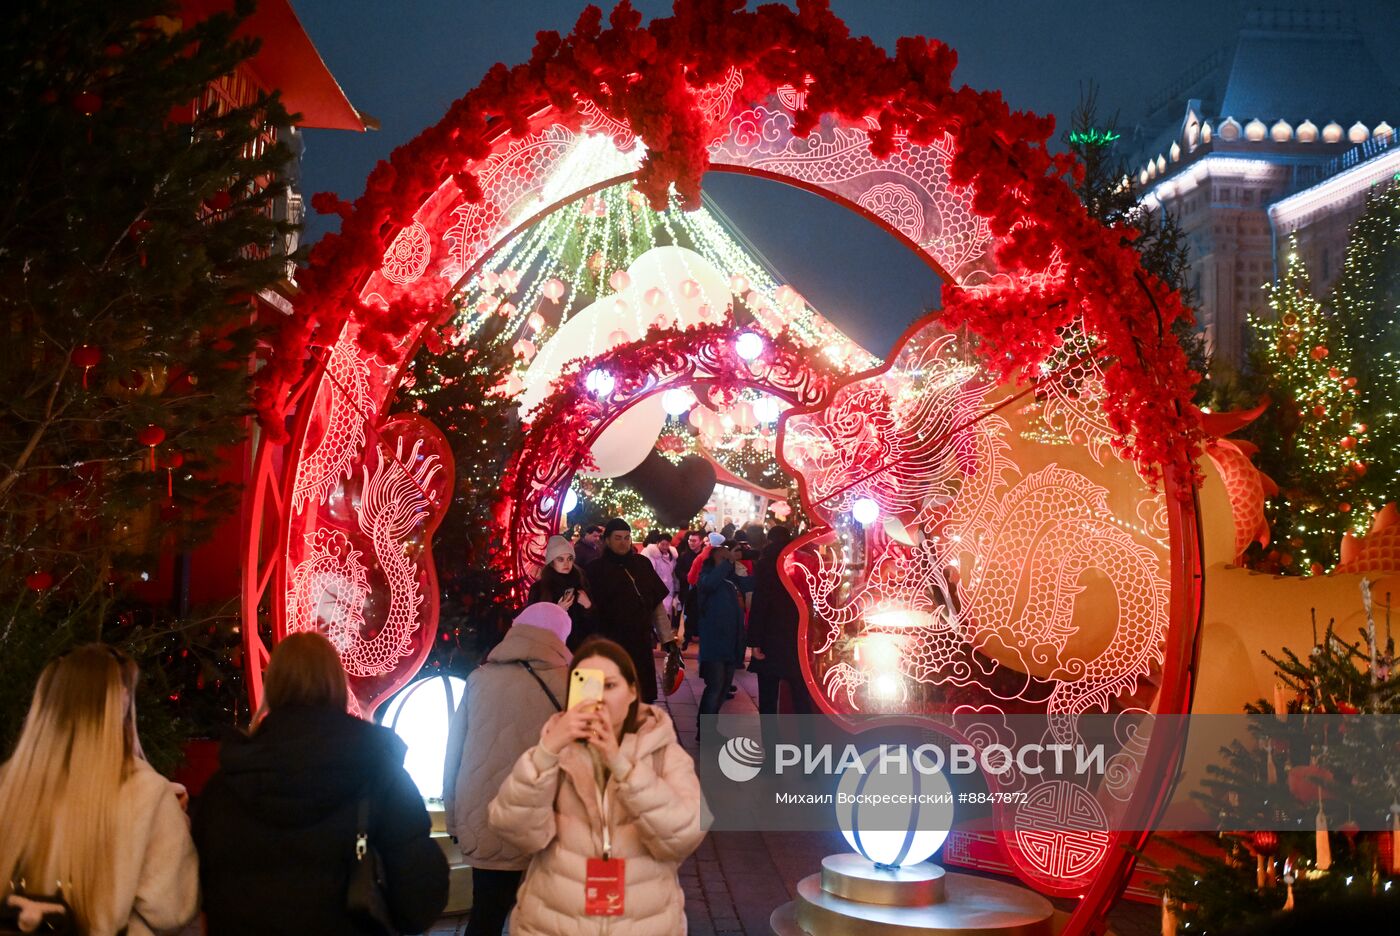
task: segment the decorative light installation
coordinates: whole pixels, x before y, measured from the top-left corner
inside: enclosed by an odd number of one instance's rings
[[[942,771],[887,771],[880,769],[878,748],[860,755],[862,769],[852,767],[844,771],[838,785],[837,821],[843,836],[853,850],[880,868],[910,867],[929,860],[943,845],[952,827],[954,815],[952,790]],[[852,804],[857,793],[870,798],[858,808]],[[867,805],[887,796],[893,805]]]
[[[767,395],[763,395],[753,402],[753,411],[759,422],[763,424],[771,424],[776,422],[783,410],[782,404],[774,397]]]
[[[569,515],[575,510],[578,505],[578,496],[575,490],[571,487],[566,492],[563,504],[563,512],[565,516]]]
[[[443,781],[449,723],[464,694],[465,680],[456,676],[440,675],[418,680],[404,689],[386,705],[379,721],[392,730],[408,746],[403,765],[425,800],[441,800],[443,796]]]
[[[611,394],[615,386],[615,379],[608,371],[601,369],[594,369],[588,373],[585,379],[585,386],[592,395],[600,397],[605,397]]]
[[[855,499],[851,507],[851,514],[854,519],[863,526],[869,526],[875,523],[880,517],[880,506],[877,500],[867,497]]]
[[[744,332],[736,339],[735,344],[736,353],[744,360],[751,361],[759,357],[764,352],[764,342],[761,336],[753,332]]]

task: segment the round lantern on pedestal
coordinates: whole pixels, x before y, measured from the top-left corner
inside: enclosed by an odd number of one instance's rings
[[[440,675],[424,678],[410,684],[387,703],[382,712],[378,722],[394,731],[408,748],[403,766],[426,800],[440,800],[443,795],[443,774],[449,722],[464,693],[465,680],[455,676]]]

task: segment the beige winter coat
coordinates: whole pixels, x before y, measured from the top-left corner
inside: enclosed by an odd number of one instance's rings
[[[566,702],[568,665],[572,656],[563,642],[553,633],[538,627],[518,624],[509,629],[502,640],[468,679],[461,703],[450,724],[444,775],[444,810],[448,833],[456,837],[465,861],[473,867],[497,870],[524,870],[529,864],[531,855],[510,844],[488,827],[488,807],[521,754],[538,742],[542,726],[556,710],[546,693],[519,661],[526,661],[549,687],[561,705]]]
[[[502,837],[535,856],[523,881],[510,924],[511,936],[680,936],[687,932],[683,894],[677,876],[679,865],[702,841],[700,788],[691,757],[679,746],[670,718],[656,706],[642,705],[638,730],[623,737],[620,754],[606,783],[613,857],[625,859],[624,917],[585,916],[584,893],[587,859],[602,856],[602,825],[592,758],[585,746],[571,743],[557,760],[538,746],[523,754],[490,807],[490,822]]]
[[[189,829],[189,822],[178,801],[171,783],[143,761],[137,761],[134,769],[122,786],[116,820],[117,856],[113,866],[115,876],[113,924],[110,928],[99,923],[89,936],[109,936],[125,926],[129,936],[144,936],[179,929],[194,918],[199,908],[198,861]]]

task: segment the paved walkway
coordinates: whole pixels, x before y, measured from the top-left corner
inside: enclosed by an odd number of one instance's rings
[[[838,830],[827,833],[729,832],[708,834],[696,852],[681,866],[680,879],[685,893],[689,936],[771,936],[768,919],[775,908],[795,898],[798,881],[818,871],[823,857],[849,849]],[[699,678],[694,648],[687,653],[686,681],[677,693],[660,701],[670,711],[683,746],[694,756],[696,749],[696,720],[703,683]],[[1157,936],[1161,929],[1157,908],[1123,901],[1108,917],[1115,936]],[[755,675],[740,670],[734,679],[739,693],[723,707],[726,713],[757,713],[757,681]],[[466,917],[444,919],[430,931],[431,936],[459,936],[465,931]]]

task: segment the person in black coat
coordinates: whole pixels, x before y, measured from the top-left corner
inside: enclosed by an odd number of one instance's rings
[[[670,593],[656,573],[651,561],[632,548],[631,529],[625,520],[616,517],[605,526],[604,553],[585,568],[597,621],[597,634],[622,645],[634,662],[638,673],[641,702],[653,703],[657,696],[657,684],[653,647],[657,639],[670,654],[678,652],[663,601]]]
[[[699,618],[697,600],[698,592],[689,585],[688,576],[692,565],[705,546],[705,534],[698,530],[692,530],[687,533],[684,541],[678,549],[674,573],[677,587],[677,600],[683,610],[684,624],[684,644],[687,648],[698,632]]]
[[[381,857],[388,913],[401,933],[422,933],[438,919],[448,898],[448,866],[443,852],[430,838],[430,821],[419,792],[401,764],[407,748],[392,731],[347,714],[346,676],[333,645],[317,632],[291,634],[276,646],[265,674],[265,706],[251,733],[226,740],[220,754],[220,766],[195,804],[191,828],[198,852],[208,936],[257,933],[266,936],[304,936],[311,933],[376,935],[382,931],[369,921],[354,919],[347,909],[348,890],[355,862],[359,805],[368,800],[368,843]]]
[[[814,710],[799,663],[797,635],[799,609],[779,578],[778,556],[792,540],[791,532],[784,526],[775,526],[767,534],[768,543],[754,564],[752,601],[748,623],[748,643],[753,649],[749,668],[757,675],[759,690],[758,706],[761,715],[777,714],[781,682],[788,684],[795,714],[812,714]]]

